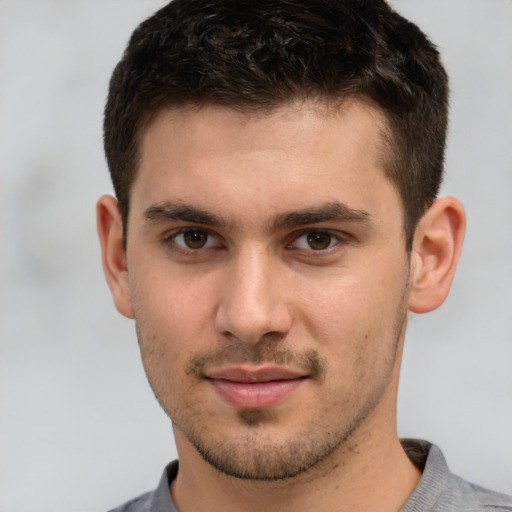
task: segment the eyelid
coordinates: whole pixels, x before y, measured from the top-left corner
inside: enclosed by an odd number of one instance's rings
[[[205,251],[219,249],[225,246],[222,236],[208,228],[200,226],[182,226],[170,230],[163,234],[161,239],[163,244],[170,250],[176,252],[185,254],[196,255]],[[304,253],[308,253],[312,256],[319,256],[341,249],[340,245],[344,246],[350,242],[351,236],[344,232],[327,228],[316,228],[304,228],[296,231],[288,236],[288,242],[285,243],[285,249],[296,251],[300,251]],[[204,232],[214,241],[214,245],[195,249],[186,247],[177,243],[175,240],[179,235],[195,231]],[[320,233],[329,235],[334,239],[335,243],[324,249],[303,248],[294,246],[300,238],[311,233]]]
[[[326,228],[307,228],[294,233],[290,237],[290,241],[287,245],[287,248],[294,250],[306,251],[311,253],[315,253],[319,255],[336,249],[339,245],[348,243],[350,236],[343,232]],[[311,233],[319,233],[326,234],[333,237],[337,242],[324,249],[302,248],[292,246],[302,237]]]
[[[187,253],[196,253],[207,250],[219,248],[222,246],[221,237],[207,228],[199,226],[184,226],[182,227],[178,227],[166,232],[162,238],[162,242],[168,246],[172,250]],[[216,241],[214,246],[203,247],[195,249],[186,247],[179,244],[174,240],[180,235],[188,233],[190,232],[203,232],[207,234],[209,238],[211,238]]]

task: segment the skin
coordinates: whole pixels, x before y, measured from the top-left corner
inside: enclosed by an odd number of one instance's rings
[[[336,110],[311,101],[286,105],[269,114],[251,116],[220,107],[184,108],[159,114],[143,135],[140,166],[131,192],[126,251],[122,241],[122,228],[115,200],[107,195],[98,202],[98,224],[105,271],[117,308],[123,315],[135,319],[144,366],[157,399],[172,420],[181,467],[171,490],[179,511],[199,510],[208,502],[208,510],[337,510],[398,510],[412,492],[421,476],[402,451],[396,432],[396,400],[400,363],[408,312],[426,312],[442,304],[451,283],[464,232],[464,214],[460,203],[452,198],[437,199],[418,224],[411,255],[405,252],[402,205],[397,190],[383,174],[381,133],[386,121],[377,109],[352,99]],[[265,380],[283,381],[284,392]]]

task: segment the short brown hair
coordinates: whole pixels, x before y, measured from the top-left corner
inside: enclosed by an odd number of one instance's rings
[[[419,28],[399,15],[383,0],[174,0],[141,24],[134,32],[124,53],[111,78],[104,120],[104,143],[106,156],[126,234],[130,191],[137,170],[141,133],[157,112],[170,107],[212,104],[244,111],[269,111],[296,98],[339,100],[354,95],[369,99],[385,113],[389,126],[385,172],[398,189],[403,202],[406,245],[410,249],[416,224],[438,193],[442,177],[447,123],[448,97],[448,81],[437,50]]]

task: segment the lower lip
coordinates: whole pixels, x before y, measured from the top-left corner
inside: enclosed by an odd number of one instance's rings
[[[220,395],[229,403],[236,408],[245,409],[267,409],[277,404],[285,399],[299,387],[305,380],[304,378],[277,381],[250,383],[240,382],[218,379],[211,379],[210,381]]]

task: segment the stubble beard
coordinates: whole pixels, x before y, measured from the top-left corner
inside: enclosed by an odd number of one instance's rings
[[[330,433],[325,431],[320,435],[312,436],[311,431],[323,430],[321,426],[305,430],[288,439],[284,436],[273,436],[268,432],[276,430],[271,426],[280,420],[277,414],[271,409],[263,410],[240,410],[236,412],[236,418],[246,433],[244,437],[234,439],[224,438],[220,440],[208,433],[208,425],[190,420],[182,414],[170,415],[175,428],[181,431],[203,459],[221,473],[240,479],[266,481],[275,481],[293,477],[305,471],[328,455],[336,447],[326,446],[319,450],[319,444],[323,438],[330,437]],[[201,377],[204,366],[220,363],[237,363],[250,362],[254,364],[268,362],[278,365],[287,365],[304,370],[313,382],[320,383],[325,379],[326,363],[315,350],[299,354],[281,345],[269,335],[255,345],[231,344],[221,351],[192,358],[186,370],[187,375]]]
[[[240,411],[239,417],[252,432],[243,439],[232,440],[227,439],[221,442],[213,442],[204,432],[191,429],[185,432],[174,422],[175,427],[182,431],[204,461],[221,473],[239,479],[264,482],[287,480],[303,474],[327,461],[331,455],[343,446],[357,428],[373,409],[369,408],[350,425],[341,431],[334,433],[322,427],[308,428],[279,444],[273,439],[269,440],[261,439],[258,430],[264,429],[272,413],[268,411]]]
[[[143,352],[144,367],[156,398],[173,423],[174,427],[180,430],[203,459],[219,472],[234,478],[258,481],[279,481],[296,477],[328,461],[331,456],[343,447],[349,445],[349,441],[378,405],[385,390],[384,386],[371,394],[363,404],[357,401],[358,396],[340,397],[335,408],[340,411],[340,421],[335,425],[322,422],[322,416],[332,414],[326,407],[300,431],[289,437],[270,438],[265,429],[276,420],[273,410],[242,410],[237,413],[240,423],[246,427],[245,437],[235,439],[223,438],[219,440],[210,434],[206,420],[198,413],[188,414],[195,406],[183,396],[179,405],[171,407],[165,398],[169,394],[149,379],[148,365]],[[191,359],[186,370],[187,375],[200,374],[204,365],[214,362],[271,362],[277,364],[294,363],[308,370],[317,382],[321,382],[325,375],[327,365],[314,350],[300,355],[271,340],[265,341],[250,347],[240,344],[231,345],[224,350],[213,354],[204,354]],[[394,322],[391,334],[394,338],[394,351],[388,360],[388,372],[390,374],[398,356],[407,316],[405,292]],[[141,335],[137,326],[140,344]]]

